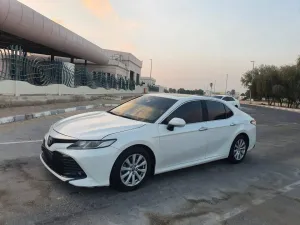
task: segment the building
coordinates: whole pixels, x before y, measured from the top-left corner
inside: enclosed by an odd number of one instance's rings
[[[117,77],[123,77],[127,79],[132,83],[139,84],[141,75],[142,61],[140,60],[131,53],[112,50],[104,49],[94,44],[77,34],[51,20],[25,5],[15,0],[0,0],[0,52],[8,49],[9,53],[11,46],[17,46],[18,51],[20,50],[20,54],[22,58],[30,59],[29,55],[33,58],[42,60],[45,65],[47,61],[50,64],[56,60],[75,65],[75,74],[78,70],[79,66],[84,67],[84,71],[92,74],[98,72],[102,74],[113,75]],[[4,63],[1,61],[0,73],[1,77],[7,77],[12,70],[9,66],[4,67],[9,69],[2,70]],[[25,68],[19,68],[21,71]],[[11,54],[6,52],[6,55]]]

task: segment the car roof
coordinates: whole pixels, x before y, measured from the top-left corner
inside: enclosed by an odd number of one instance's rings
[[[148,95],[160,97],[169,98],[179,100],[184,100],[201,99],[199,100],[204,99],[202,100],[208,99],[212,99],[212,97],[206,96],[193,95],[185,94],[168,93],[150,93],[152,94],[148,94]]]

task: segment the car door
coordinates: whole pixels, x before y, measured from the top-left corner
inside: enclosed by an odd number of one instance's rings
[[[206,100],[204,103],[204,107],[206,108],[207,120],[206,127],[208,128],[207,133],[209,136],[207,151],[206,157],[209,158],[224,156],[228,155],[232,142],[236,133],[239,128],[239,124],[235,121],[233,112],[224,104],[222,102],[210,100]]]
[[[205,159],[206,150],[207,146],[207,141],[208,137],[206,133],[206,122],[203,121],[203,117],[202,104],[200,100],[184,103],[175,110],[168,116],[163,121],[159,126],[159,142],[160,150],[162,154],[163,158],[161,163],[163,164],[165,168],[174,166],[203,159]],[[168,130],[167,127],[168,122],[174,118],[180,118],[186,121],[186,125],[183,127],[175,127],[173,131]]]

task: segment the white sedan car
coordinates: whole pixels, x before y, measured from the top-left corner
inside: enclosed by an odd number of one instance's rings
[[[256,121],[250,116],[231,105],[217,99],[207,97],[170,94],[149,94],[131,100],[109,111],[93,112],[85,113],[66,118],[52,125],[49,131],[45,136],[42,146],[41,160],[46,168],[53,174],[60,179],[76,186],[90,187],[99,186],[112,186],[123,191],[130,191],[136,189],[146,181],[149,176],[226,158],[235,163],[241,162],[245,157],[247,152],[256,146]]]
[[[212,96],[212,97],[220,99],[224,101],[226,101],[231,104],[238,108],[240,108],[240,104],[239,100],[238,100],[231,96],[225,95],[214,95],[216,96]]]

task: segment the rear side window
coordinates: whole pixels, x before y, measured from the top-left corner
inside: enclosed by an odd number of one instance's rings
[[[191,101],[193,102],[189,102],[182,105],[169,115],[162,123],[167,125],[171,119],[176,118],[180,118],[184,120],[185,120],[186,124],[188,124],[202,122],[203,120],[202,112],[201,101]]]
[[[211,101],[207,100],[206,102],[208,114],[208,119],[209,121],[216,120],[220,120],[228,118],[226,113],[224,104],[221,103],[216,101]]]
[[[223,96],[213,96],[213,98],[222,99]]]
[[[235,100],[231,97],[225,97],[221,100],[228,101],[233,101]]]
[[[230,118],[231,117],[234,115],[232,111],[225,105],[224,105],[226,113],[226,118]]]

